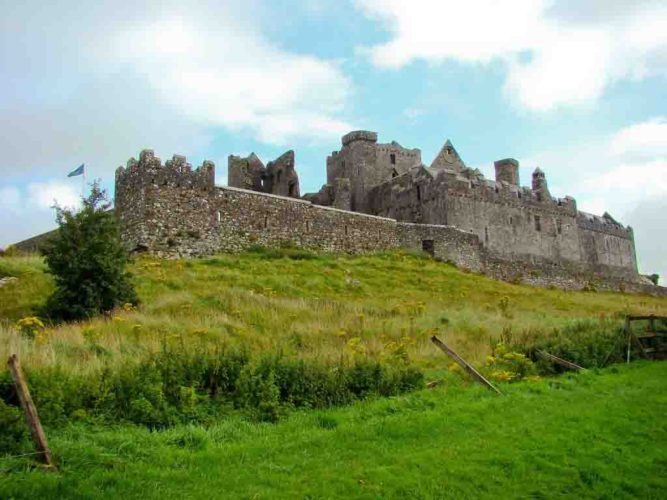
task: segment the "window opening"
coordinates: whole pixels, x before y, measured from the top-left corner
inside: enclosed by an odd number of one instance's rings
[[[396,163],[396,155],[393,153],[391,153],[390,156],[390,161],[392,165],[395,165]]]
[[[536,231],[541,231],[541,221],[540,216],[536,215],[534,217],[535,227]]]

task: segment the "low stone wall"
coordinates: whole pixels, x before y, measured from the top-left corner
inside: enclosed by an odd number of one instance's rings
[[[478,235],[449,226],[407,223],[392,219],[315,205],[308,201],[235,188],[221,187],[205,190],[182,187],[148,185],[139,190],[144,211],[133,210],[136,204],[128,200],[127,207],[116,205],[116,212],[120,221],[124,240],[130,250],[145,251],[161,257],[173,258],[209,255],[221,252],[240,252],[255,246],[277,247],[285,244],[322,252],[360,254],[395,249],[428,250],[437,258],[451,262],[460,268],[482,273],[504,281],[525,283],[543,287],[553,286],[568,289],[590,288],[667,295],[667,289],[645,284],[637,274],[625,269],[565,262],[521,256],[509,260],[484,248]]]
[[[210,192],[180,188],[161,187],[157,189],[150,186],[142,190],[142,202],[147,208],[142,213],[117,207],[124,238],[130,250],[146,251],[162,257],[178,257],[208,255],[218,252],[239,252],[254,246],[277,246],[287,244],[318,251],[356,254],[402,248],[422,250],[426,241],[432,241],[434,256],[453,262],[461,267],[480,270],[479,241],[476,236],[450,227],[400,223],[392,219],[315,205],[307,201],[228,187],[219,187]]]
[[[538,287],[549,288],[553,287],[570,290],[608,291],[638,293],[667,297],[667,288],[655,285],[628,269],[602,265],[592,266],[574,262],[560,262],[532,257],[518,257],[513,260],[508,260],[484,249],[481,257],[484,263],[483,273],[495,279],[515,283],[527,284]]]

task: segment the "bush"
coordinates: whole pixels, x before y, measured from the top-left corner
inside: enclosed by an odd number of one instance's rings
[[[125,303],[137,303],[136,295],[125,268],[128,256],[122,246],[115,217],[109,210],[110,205],[107,201],[105,192],[98,187],[97,183],[93,183],[90,196],[83,200],[83,208],[77,212],[66,208],[56,207],[59,227],[56,233],[44,245],[42,250],[50,273],[54,275],[56,288],[47,301],[45,312],[48,317],[60,320],[71,320],[87,318],[105,311],[109,311]]]
[[[513,336],[510,331],[504,331],[503,337],[508,349],[523,353],[536,362],[539,373],[550,374],[561,372],[563,368],[541,358],[538,351],[545,351],[551,354],[586,368],[600,368],[616,362],[621,362],[625,359],[627,346],[624,338],[622,326],[618,321],[608,319],[606,320],[580,320],[550,332],[538,331],[527,331],[517,336]]]
[[[522,353],[510,350],[505,344],[501,342],[494,346],[493,353],[487,359],[485,371],[490,379],[502,382],[515,382],[536,375],[537,370],[532,360]]]
[[[28,441],[28,432],[27,425],[19,408],[7,404],[0,398],[0,454],[18,454],[23,451]]]
[[[28,371],[27,375],[32,394],[43,422],[50,425],[62,424],[71,419],[99,419],[111,422],[128,421],[154,429],[167,427],[179,423],[208,423],[234,410],[254,420],[274,422],[291,408],[323,408],[346,404],[369,397],[394,395],[423,387],[423,374],[418,370],[404,366],[390,366],[362,358],[350,363],[342,361],[335,364],[289,359],[279,356],[266,356],[252,360],[245,351],[225,350],[218,352],[190,352],[165,349],[135,365],[126,364],[81,377],[58,369],[43,369],[38,372]],[[10,401],[12,393],[8,374],[0,374],[0,400]]]

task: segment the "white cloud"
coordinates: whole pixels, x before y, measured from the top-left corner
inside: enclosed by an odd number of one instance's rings
[[[618,155],[637,157],[649,157],[657,155],[667,156],[667,119],[663,117],[661,118],[656,118],[640,123],[629,126],[617,132],[611,139],[611,148],[612,152]]]
[[[27,199],[28,203],[38,208],[50,208],[56,205],[66,208],[74,208],[80,205],[81,193],[70,183],[65,183],[58,181],[52,180],[47,182],[37,183],[30,183],[27,187]]]
[[[338,62],[292,52],[274,44],[264,36],[261,23],[266,22],[255,7],[255,0],[228,2],[206,1],[180,2],[144,0],[129,4],[102,2],[84,6],[79,2],[21,2],[4,11],[0,26],[0,73],[7,77],[0,84],[0,120],[9,124],[0,135],[0,147],[4,155],[0,170],[31,170],[48,175],[55,170],[66,171],[86,160],[92,175],[103,175],[146,146],[171,153],[198,153],[222,130],[243,131],[262,142],[285,146],[299,140],[316,140],[341,134],[351,127],[344,117],[351,87]],[[25,25],[39,26],[38,30],[25,30]]]
[[[55,215],[54,204],[64,207],[77,209],[80,205],[80,185],[74,179],[70,182],[50,179],[42,182],[33,182],[24,187],[6,186],[0,188],[0,211],[5,215],[10,214],[0,220],[0,247],[5,246],[52,229],[55,225]]]
[[[242,29],[224,22],[207,28],[205,19],[198,23],[180,17],[168,18],[117,33],[111,43],[110,51],[118,62],[127,63],[134,71],[144,73],[149,83],[163,100],[196,122],[224,126],[234,130],[249,128],[265,143],[284,144],[296,137],[317,138],[340,134],[349,129],[350,125],[338,117],[346,104],[351,84],[336,63],[309,56],[290,53],[273,46],[246,25]]]
[[[504,92],[522,107],[536,111],[547,111],[558,107],[587,104],[595,101],[609,85],[620,79],[641,79],[654,74],[667,75],[667,4],[649,1],[617,2],[584,2],[575,8],[566,2],[543,0],[470,0],[463,2],[456,0],[431,1],[427,0],[357,0],[358,7],[368,16],[381,22],[393,36],[388,42],[365,49],[373,63],[380,67],[397,68],[419,59],[437,63],[447,60],[481,64],[497,60],[505,64],[508,72]]]

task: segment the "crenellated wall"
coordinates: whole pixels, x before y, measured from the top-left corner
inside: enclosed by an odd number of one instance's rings
[[[383,190],[395,188],[389,217],[315,205],[309,201],[238,188],[214,186],[214,165],[210,162],[195,170],[181,157],[175,157],[163,166],[151,151],[143,151],[138,161],[131,158],[126,167],[117,169],[115,212],[120,223],[123,239],[129,250],[170,258],[209,255],[221,252],[239,252],[257,245],[273,247],[287,244],[312,250],[355,254],[395,249],[425,250],[462,268],[511,281],[521,281],[541,286],[560,286],[566,288],[583,288],[595,282],[598,288],[648,291],[634,268],[619,257],[591,262],[568,258],[580,249],[571,242],[583,233],[594,233],[592,245],[615,245],[606,241],[623,240],[627,246],[633,242],[628,233],[611,234],[602,230],[608,225],[616,226],[612,218],[592,219],[578,212],[572,199],[545,205],[530,199],[519,199],[517,192],[503,182],[497,192],[493,184],[470,183],[465,191],[460,178],[444,191],[439,183],[448,185],[446,172],[434,176],[422,167],[392,179],[371,192],[370,201],[375,194],[384,200]],[[540,234],[533,239],[527,236],[537,213],[543,217]],[[522,245],[530,246],[532,254],[509,253]],[[349,189],[349,183],[338,178],[337,189],[342,193]],[[458,228],[448,220],[437,220],[442,214],[456,219]],[[481,224],[492,226],[495,230],[480,234]],[[458,213],[469,213],[469,219],[456,218]],[[619,249],[619,256],[628,254],[626,249]],[[561,221],[561,233],[556,225],[557,218]],[[409,212],[419,206],[420,213]],[[510,213],[513,221],[505,220]],[[551,254],[554,247],[561,250]]]
[[[472,270],[481,270],[480,245],[476,236],[451,227],[402,223],[392,219],[315,205],[308,201],[231,187],[217,187],[212,184],[213,166],[209,161],[200,169],[192,170],[181,157],[175,162],[169,162],[163,167],[151,151],[143,151],[138,161],[131,159],[126,168],[119,168],[116,173],[116,194],[115,211],[120,223],[123,239],[131,251],[145,251],[162,257],[177,257],[207,255],[219,252],[240,251],[256,245],[271,246],[286,244],[327,252],[361,253],[402,248],[422,250],[426,241],[434,256]]]
[[[465,168],[461,171],[416,167],[369,190],[367,206],[369,213],[416,223],[449,225],[476,234],[485,248],[509,260],[520,259],[544,258],[556,261],[567,261],[593,265],[599,264],[633,270],[636,274],[636,260],[632,230],[624,227],[607,215],[599,217],[577,211],[576,200],[571,198],[555,199],[550,196],[544,174],[538,169],[532,178],[535,189],[518,186],[517,160],[503,160],[497,164],[498,177],[509,180],[494,181],[486,179],[478,172]]]

